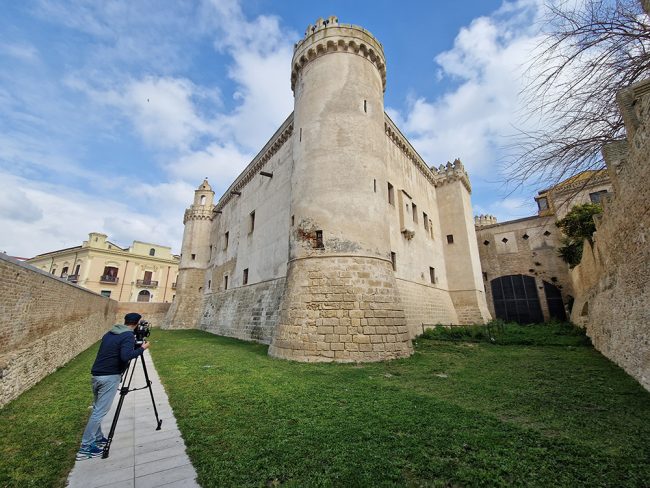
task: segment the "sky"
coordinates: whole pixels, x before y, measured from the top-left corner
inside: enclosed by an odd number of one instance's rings
[[[166,1],[156,0],[29,0],[5,3],[0,21],[0,252],[23,257],[81,244],[91,231],[105,232],[113,243],[126,247],[136,240],[171,246],[174,253],[180,253],[183,212],[192,202],[194,190],[207,175],[218,199],[294,108],[289,69],[294,44],[317,18],[336,15],[341,22],[364,26],[383,44],[387,62],[385,109],[430,166],[461,158],[470,175],[474,214],[489,213],[503,221],[535,214],[534,187],[508,188],[501,173],[508,141],[523,122],[527,108],[518,95],[527,82],[526,67],[541,37],[542,0],[391,1],[223,0]]]

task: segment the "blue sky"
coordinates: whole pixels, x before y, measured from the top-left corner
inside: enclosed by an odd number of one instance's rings
[[[525,83],[524,69],[539,38],[541,0],[396,1],[275,1],[267,0],[125,1],[37,0],[4,3],[0,26],[0,251],[23,257],[79,244],[92,231],[106,232],[115,243],[128,246],[134,238],[168,245],[180,252],[183,210],[191,203],[194,188],[208,175],[218,198],[293,109],[289,75],[293,45],[316,18],[337,15],[341,21],[366,27],[383,43],[387,61],[386,110],[431,166],[461,157],[471,175],[475,213],[494,213],[501,221],[534,214],[533,187],[511,194],[502,185],[499,168],[504,148],[526,109],[516,96]]]

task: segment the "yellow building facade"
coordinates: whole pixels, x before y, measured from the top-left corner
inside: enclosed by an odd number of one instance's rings
[[[46,253],[27,259],[27,263],[53,275],[77,284],[94,292],[121,302],[147,302],[168,303],[174,300],[178,273],[179,257],[172,254],[170,247],[135,240],[129,248],[123,248],[107,240],[107,234],[92,232],[82,245]]]

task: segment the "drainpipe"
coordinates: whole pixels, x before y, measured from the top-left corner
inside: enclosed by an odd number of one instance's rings
[[[170,266],[168,266],[164,290],[163,303],[165,302],[166,295],[168,283],[168,281],[170,270]]]
[[[128,268],[129,261],[127,258],[125,268],[122,285],[121,284],[120,293],[118,299],[118,301],[122,301],[121,299],[124,286],[124,282],[126,278],[126,272]]]

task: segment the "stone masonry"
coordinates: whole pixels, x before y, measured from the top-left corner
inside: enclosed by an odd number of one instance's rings
[[[0,255],[0,407],[12,400],[96,342],[114,322],[118,303],[1,254]]]
[[[620,94],[618,101],[626,126],[627,140],[610,144],[602,150],[614,185],[614,197],[605,201],[603,214],[596,222],[593,249],[586,240],[581,263],[572,270],[576,299],[572,314],[573,321],[584,326],[597,349],[622,367],[650,391],[650,183],[650,79],[631,86]]]

